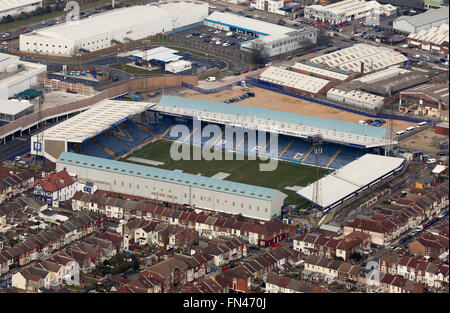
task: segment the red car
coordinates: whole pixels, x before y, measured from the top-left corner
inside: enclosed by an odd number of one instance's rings
[[[245,74],[243,73],[247,73],[250,71],[247,69],[245,69],[240,72],[242,73]]]
[[[401,52],[401,50],[397,48],[394,48],[394,51]]]
[[[274,243],[272,246],[272,248],[275,248],[279,246],[279,243]]]
[[[226,266],[222,268],[222,271],[225,271],[229,269],[231,267],[228,266]]]

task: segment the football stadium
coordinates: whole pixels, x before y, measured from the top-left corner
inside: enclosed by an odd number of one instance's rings
[[[295,204],[300,207],[308,207],[312,202],[326,213],[399,172],[404,167],[403,159],[384,157],[384,147],[388,144],[387,129],[328,119],[261,108],[163,95],[159,103],[151,103],[111,100],[104,100],[90,109],[32,137],[31,152],[56,162],[58,170],[64,168],[81,179],[95,183],[101,189],[164,201],[190,205],[203,209],[242,215],[267,221],[280,214],[283,204]],[[314,182],[327,182],[333,180],[333,184],[321,189],[320,200],[314,193]],[[277,160],[276,170],[271,171],[260,171],[260,165]],[[188,150],[188,157],[174,161],[173,150],[178,151]],[[216,159],[196,158],[206,150],[214,153]],[[357,171],[359,176],[355,181],[349,181],[344,173]],[[371,170],[374,161],[379,165],[376,171]],[[336,178],[331,174],[345,172]],[[368,160],[367,155],[378,158]],[[230,129],[235,130],[229,137]]]

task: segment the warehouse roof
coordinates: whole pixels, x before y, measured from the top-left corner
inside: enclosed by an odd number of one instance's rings
[[[331,140],[343,143],[345,142],[367,146],[379,146],[385,144],[386,128],[380,127],[375,127],[353,123],[335,120],[268,109],[235,104],[231,103],[225,104],[220,102],[216,102],[194,99],[169,96],[163,96],[158,104],[152,110],[183,115],[195,116],[203,120],[208,121],[222,122],[230,125],[239,126],[249,129],[257,128],[262,130],[267,126],[271,131],[298,137],[307,137],[317,134],[321,134],[324,140]]]
[[[430,9],[423,13],[411,16],[401,16],[394,20],[394,23],[401,21],[405,21],[415,27],[420,27],[420,26],[429,24],[446,19],[448,20],[449,16],[448,7],[444,7],[437,9]]]
[[[126,175],[161,181],[204,189],[213,190],[219,192],[227,193],[265,200],[271,200],[278,193],[282,193],[277,190],[273,189],[250,185],[228,181],[216,179],[199,175],[190,174],[177,171],[172,171],[148,166],[144,166],[125,162],[111,160],[67,152],[63,152],[56,163],[67,164],[104,171]]]
[[[115,125],[119,124],[131,116],[138,114],[155,105],[151,103],[134,102],[110,100],[103,100],[91,108],[61,123],[43,131],[43,135],[44,139],[62,140],[81,143],[85,140],[90,138]]]
[[[372,8],[378,7],[380,5],[374,1],[370,1],[366,2],[365,0],[345,0],[327,5],[321,6],[323,5],[313,5],[307,6],[321,12],[328,12],[335,15],[345,14],[345,16],[350,16],[360,12],[364,12]]]
[[[399,75],[375,82],[376,83],[367,84],[361,87],[362,90],[373,92],[380,95],[388,95],[389,93],[393,94],[394,93],[429,81],[428,76],[422,73],[418,72],[410,72],[403,74]]]
[[[367,84],[374,83],[378,81],[393,77],[402,74],[407,73],[411,72],[410,71],[400,67],[396,66],[392,66],[380,71],[374,72],[370,74],[364,76],[357,79],[355,79],[355,81],[359,81]]]
[[[15,115],[31,107],[33,107],[33,104],[28,101],[20,101],[8,100],[0,99],[0,115],[2,114],[11,115]]]
[[[444,103],[448,104],[449,102],[449,89],[447,84],[425,84],[405,90],[402,94],[413,93],[423,93],[433,98],[441,101]]]
[[[411,33],[407,38],[412,39],[420,41],[430,42],[436,45],[440,45],[444,43],[449,41],[449,25],[447,24],[441,24],[441,25],[437,27],[433,27],[427,30],[423,30],[418,32],[419,33]]]
[[[342,97],[367,104],[374,108],[381,106],[384,102],[384,97],[378,96],[364,92],[356,90],[344,91],[346,90],[340,90],[335,88],[331,88],[328,92],[327,95],[333,95],[337,96]]]
[[[322,189],[321,196],[318,204],[324,209],[339,201],[354,194],[358,190],[366,186],[399,168],[404,162],[404,158],[389,157],[371,154],[365,154],[365,155],[324,177],[319,180],[319,184],[327,187]],[[314,184],[310,184],[297,192],[301,196],[309,200],[313,201],[313,192]]]
[[[189,11],[193,7],[208,5],[202,2],[188,1],[177,1],[179,2],[158,3],[154,4],[134,6],[117,9],[96,15],[80,20],[75,23],[64,23],[44,28],[21,36],[32,36],[39,35],[43,36],[76,41],[86,38],[97,36],[103,33],[110,33],[127,28],[131,28],[136,25],[152,21],[156,23],[162,23],[162,19],[165,20],[172,15],[172,12],[179,10],[180,4],[182,4],[185,11]],[[172,29],[166,29],[167,32]]]
[[[367,44],[356,44],[352,46],[332,53],[327,54],[311,59],[312,62],[324,64],[330,67],[336,67],[353,72],[360,73],[361,65],[362,61],[364,64],[364,72],[366,73],[385,68],[394,65],[402,63],[408,60],[408,58],[392,49],[384,47],[379,47]]]
[[[285,34],[292,31],[296,31],[296,29],[279,25],[272,23],[267,22],[230,13],[226,13],[215,11],[204,20],[208,22],[218,23],[223,25],[237,27],[251,31],[257,33],[261,35],[266,35]]]
[[[343,81],[349,78],[351,73],[346,74],[330,69],[325,68],[319,64],[311,62],[296,62],[291,68],[300,70],[312,73],[331,78],[332,79],[341,80]]]
[[[300,90],[307,91],[313,93],[317,93],[327,85],[331,81],[311,76],[288,70],[282,69],[278,67],[271,66],[260,74],[260,79],[268,82],[280,85],[294,88]]]
[[[0,2],[0,12],[4,11],[8,11],[13,9],[31,5],[32,4],[38,2],[42,2],[42,0],[3,0],[1,1]]]

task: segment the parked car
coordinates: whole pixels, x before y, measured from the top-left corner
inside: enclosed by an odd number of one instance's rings
[[[250,71],[247,69],[245,69],[241,71],[242,74],[247,73]]]

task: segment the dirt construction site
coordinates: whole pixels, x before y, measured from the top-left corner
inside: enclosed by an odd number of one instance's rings
[[[322,105],[312,102],[292,97],[256,87],[252,87],[248,90],[255,93],[255,97],[246,98],[234,104],[252,106],[307,115],[343,121],[358,123],[358,121],[370,118],[366,116],[352,113]],[[246,93],[236,86],[231,90],[227,90],[213,94],[204,94],[188,89],[184,89],[175,94],[178,96],[220,102]],[[393,124],[394,126],[394,132],[404,130],[408,127],[415,126],[415,123],[394,120]]]

